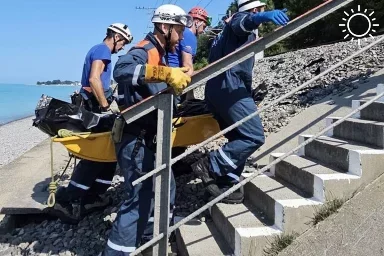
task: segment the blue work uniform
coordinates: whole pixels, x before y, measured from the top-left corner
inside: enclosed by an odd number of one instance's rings
[[[183,52],[187,53],[192,55],[192,61],[196,55],[197,51],[197,38],[195,34],[189,29],[188,28],[184,30],[183,34],[183,38],[176,47],[176,49],[174,53],[168,53],[168,65],[171,67],[183,67]],[[186,95],[183,95],[175,97],[176,103],[180,103],[186,99]]]
[[[154,176],[133,187],[132,182],[154,169],[155,165],[155,145],[153,145],[157,122],[156,111],[130,124],[126,125],[124,129],[124,133],[120,143],[116,143],[116,150],[118,162],[125,179],[124,184],[125,191],[127,198],[121,206],[111,230],[107,245],[102,255],[107,256],[119,256],[128,255],[136,249],[140,245],[151,239],[153,232],[154,183]],[[115,66],[114,71],[114,78],[118,83],[119,105],[126,108],[168,87],[165,83],[153,83],[147,84],[145,81],[145,64],[158,65],[165,65],[164,50],[158,43],[151,32],[149,33],[144,40],[134,47],[125,55],[120,57]],[[175,183],[173,175],[171,173],[170,218],[172,215],[172,210],[175,197]],[[147,137],[142,138],[141,130],[145,129]]]
[[[110,187],[116,168],[117,162],[98,162],[87,160],[80,160],[74,169],[70,182],[67,188],[59,190],[57,196],[58,201],[60,202],[60,200],[73,202],[82,199],[84,204],[94,201],[94,196],[103,194]],[[100,108],[98,102],[92,92],[89,82],[92,64],[95,60],[101,60],[105,63],[105,67],[100,77],[103,87],[105,95],[108,101],[112,102],[112,90],[110,89],[111,73],[111,51],[105,43],[101,43],[94,46],[89,50],[85,58],[81,82],[82,88],[80,92],[84,100],[84,106],[87,110],[100,113]]]
[[[108,46],[104,43],[102,43],[94,46],[90,49],[85,58],[81,82],[82,87],[89,87],[89,80],[91,71],[92,63],[97,60],[102,60],[105,65],[104,69],[102,72],[100,77],[104,91],[106,91],[110,88],[111,74],[112,70],[111,57],[112,53]]]
[[[208,81],[205,90],[205,99],[210,109],[219,123],[221,129],[225,129],[236,122],[257,111],[257,107],[251,95],[252,77],[254,62],[254,57],[249,59],[235,66],[229,70]],[[226,134],[228,143],[219,149],[211,152],[209,156],[212,169],[224,182],[237,183],[245,166],[246,161],[259,147],[263,145],[265,140],[263,126],[258,115],[237,128]],[[252,20],[252,13],[246,12],[241,12],[235,14],[214,41],[211,48],[209,58],[209,63],[215,62],[221,58],[226,56],[242,46],[255,40],[256,36],[253,32],[257,27]]]
[[[176,47],[176,49],[174,53],[168,53],[168,65],[171,67],[183,67],[182,54],[184,52],[192,55],[192,59],[196,56],[197,50],[197,40],[196,35],[188,28],[184,30],[183,34],[183,38]]]

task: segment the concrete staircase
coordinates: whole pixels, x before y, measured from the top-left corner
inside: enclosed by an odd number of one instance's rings
[[[309,223],[318,208],[328,200],[351,197],[356,190],[369,184],[384,172],[384,99],[370,105],[352,118],[347,120],[326,134],[307,145],[294,155],[290,156],[272,168],[267,172],[255,178],[244,187],[245,195],[244,204],[228,205],[220,203],[214,206],[210,210],[213,221],[209,222],[192,221],[180,228],[177,233],[177,241],[180,254],[184,256],[216,255],[257,256],[264,255],[263,251],[276,236],[281,234],[302,233],[310,227]],[[355,100],[351,103],[353,110],[366,102],[361,100]],[[340,117],[329,117],[325,120],[329,126]],[[299,144],[312,136],[310,135],[299,135]],[[271,162],[282,154],[281,153],[271,153],[270,158]],[[384,92],[384,86],[380,85],[376,88],[378,93]]]

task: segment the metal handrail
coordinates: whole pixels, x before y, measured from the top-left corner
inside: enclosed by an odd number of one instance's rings
[[[229,189],[224,193],[214,199],[186,217],[178,222],[178,223],[169,228],[168,235],[169,235],[181,226],[183,225],[214,205],[252,180],[292,154],[316,139],[343,122],[347,119],[354,116],[357,113],[368,106],[375,101],[379,99],[384,96],[384,92],[382,92],[356,109],[351,112],[331,125],[325,128],[315,135],[310,138],[306,140],[290,151],[279,157],[275,160],[261,169],[260,171],[254,173]],[[164,237],[165,233],[161,233],[158,237],[154,237],[154,238],[143,245],[135,251],[131,253],[131,256],[135,256],[142,251],[151,246]]]
[[[304,28],[323,18],[329,14],[354,1],[355,0],[329,0],[312,9],[291,21],[286,26],[277,28],[274,32],[269,34],[265,37],[261,38],[242,47],[228,55],[200,70],[192,76],[192,83],[181,93],[184,94],[205,84],[210,79],[228,70],[238,64],[248,59],[290,36]],[[149,97],[124,110],[122,113],[129,111],[146,102],[151,100],[159,94],[169,91],[170,89],[168,88],[155,95]]]
[[[318,79],[334,70],[363,52],[369,49],[384,40],[384,36],[379,39],[361,49],[350,56],[337,63],[329,68],[318,75],[314,77],[295,89],[268,104],[263,106],[256,112],[248,116],[225,129],[206,140],[196,145],[189,148],[182,154],[176,157],[171,160],[171,165],[182,159],[188,155],[192,153],[216,139],[222,136],[228,132],[233,130],[245,122],[258,115],[262,112],[268,109],[274,105],[287,98],[293,95],[307,86]],[[165,165],[162,165],[157,168],[143,176],[139,178],[132,183],[134,186],[140,183],[165,168]]]
[[[304,28],[316,21],[324,17],[330,13],[344,6],[353,1],[354,0],[330,0],[300,16],[295,19],[286,26],[278,29],[273,33],[259,40],[244,46],[233,53],[211,64],[197,73],[192,78],[192,84],[183,91],[183,94],[196,88],[202,85],[211,78],[214,77],[229,69],[235,65],[242,62],[276,43]],[[172,165],[186,156],[192,153],[201,147],[216,139],[235,128],[229,129],[233,126],[231,126],[207,140],[190,148],[182,154],[171,160],[171,165]],[[167,165],[163,164],[140,178],[133,182],[133,186],[134,186],[164,169]],[[125,110],[123,113],[126,111],[131,111],[135,108],[157,96],[158,95],[154,95]],[[255,116],[276,102],[275,101],[259,110]],[[324,72],[315,77],[317,80]],[[214,76],[210,75],[209,72],[216,74]],[[206,80],[205,76],[209,76],[210,78]],[[240,59],[238,55],[244,56]],[[284,98],[280,98],[277,100],[281,100]]]
[[[197,72],[192,78],[192,82],[183,92],[183,94],[195,89],[205,84],[209,80],[230,69],[240,63],[248,59],[294,34],[340,8],[354,1],[355,0],[330,0],[323,3],[303,14],[297,17],[286,25],[287,26],[277,28],[274,32],[266,36],[248,44],[240,48],[234,52],[220,59]]]
[[[203,69],[192,77],[192,83],[183,92],[183,94],[205,84],[210,79],[228,70],[238,64],[252,57],[256,54],[284,39],[340,8],[354,1],[352,0],[329,0],[297,18],[284,27],[278,29],[273,33],[255,42],[253,42],[241,48],[229,55],[215,62]],[[245,179],[224,193],[190,215],[175,225],[168,229],[159,219],[160,213],[155,213],[155,226],[160,225],[163,231],[157,228],[153,239],[130,254],[136,255],[153,244],[160,242],[164,252],[164,243],[169,235],[178,228],[185,223],[238,189],[254,178],[282,160],[300,148],[306,145],[327,131],[367,106],[378,98],[382,97],[384,93],[382,93],[321,132],[271,163],[256,173]],[[295,89],[289,93],[280,97],[269,104],[261,108],[256,112],[235,123],[212,137],[188,149],[184,153],[173,159],[169,159],[157,160],[157,168],[140,178],[134,181],[133,186],[162,171],[169,171],[171,165],[209,143],[241,125],[282,100],[287,98],[293,95],[311,83],[340,66],[351,59],[384,40],[384,36],[382,38],[361,49]],[[152,104],[152,102],[159,95],[154,95],[123,111],[123,116],[131,116],[127,122],[131,122],[153,110],[144,107]],[[169,191],[164,191],[164,188],[168,186],[163,182],[162,198],[166,201]],[[168,214],[161,214],[161,219],[167,218]],[[156,194],[160,193],[157,186]],[[157,203],[159,210],[161,206]],[[163,172],[161,176],[166,175]],[[159,196],[155,199],[158,200]]]

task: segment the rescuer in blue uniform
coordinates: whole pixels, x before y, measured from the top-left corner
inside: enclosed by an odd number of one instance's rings
[[[94,211],[104,208],[112,202],[111,198],[101,197],[107,190],[111,186],[113,177],[116,170],[116,162],[98,162],[82,159],[74,169],[70,182],[67,187],[61,187],[56,194],[56,203],[53,208],[49,210],[50,214],[57,216],[64,222],[75,224],[88,214]],[[84,62],[81,82],[82,86],[80,92],[84,108],[95,113],[99,113],[107,111],[116,111],[117,107],[113,104],[112,90],[110,86],[112,67],[111,56],[124,49],[124,46],[132,42],[133,38],[127,25],[120,23],[114,23],[108,26],[105,39],[100,43],[94,46],[88,51]],[[80,211],[76,211],[73,206],[74,203],[80,203]]]
[[[264,144],[264,132],[260,117],[256,116],[227,134],[228,143],[217,150],[211,152],[192,165],[193,172],[201,178],[209,195],[216,197],[235,184],[239,182],[241,174],[244,169],[246,161],[256,150]],[[221,129],[225,129],[236,122],[257,111],[257,107],[251,95],[252,77],[254,58],[250,58],[207,82],[205,89],[205,99],[218,122]],[[254,32],[262,23],[271,22],[282,26],[286,25],[289,20],[285,13],[286,10],[275,10],[262,12],[260,8],[263,2],[250,0],[238,0],[238,6],[239,12],[233,15],[222,31],[213,42],[210,52],[209,63],[214,62],[230,54],[239,48],[255,40],[256,36]],[[238,190],[224,199],[224,203],[241,203],[244,197],[243,192]]]
[[[153,228],[154,176],[133,187],[132,182],[154,169],[155,161],[155,150],[157,119],[155,111],[124,127],[121,131],[121,136],[115,136],[116,150],[117,159],[124,178],[124,187],[126,195],[126,199],[120,208],[113,226],[105,249],[101,255],[108,256],[127,256],[152,236]],[[180,7],[167,4],[157,8],[152,19],[155,29],[153,33],[149,33],[146,38],[135,46],[125,55],[120,57],[115,66],[114,77],[118,84],[119,106],[123,108],[129,107],[152,95],[170,86],[171,86],[178,95],[190,83],[191,79],[187,73],[189,68],[173,68],[166,66],[164,57],[168,51],[173,51],[177,43],[181,40],[185,27],[192,26],[192,18],[185,13]],[[175,193],[175,183],[172,175],[171,182],[170,204],[174,203]]]
[[[212,18],[208,16],[208,12],[203,8],[196,6],[191,9],[188,13],[193,19],[193,25],[189,28],[185,29],[183,34],[183,38],[176,47],[174,52],[168,53],[168,63],[170,67],[185,67],[189,68],[188,75],[192,76],[194,72],[194,59],[197,53],[198,42],[197,38],[205,31],[206,27],[211,25]],[[193,91],[191,91],[177,99],[178,102],[191,99],[194,99]]]

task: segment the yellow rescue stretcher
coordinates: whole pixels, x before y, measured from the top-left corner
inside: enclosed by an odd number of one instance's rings
[[[73,136],[61,138],[57,137],[53,138],[53,142],[58,142],[65,146],[68,151],[79,158],[99,162],[112,162],[116,161],[114,142],[113,143],[111,132],[105,132],[101,133],[87,133],[77,136]],[[219,125],[218,124],[211,114],[206,114],[197,116],[173,118],[172,140],[171,138],[172,147],[188,147],[186,146],[197,144],[207,139],[220,131]]]

